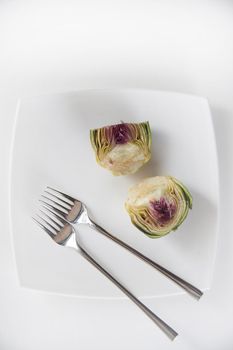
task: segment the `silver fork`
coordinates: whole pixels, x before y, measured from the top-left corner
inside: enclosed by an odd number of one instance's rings
[[[133,254],[159,271],[197,299],[198,299],[204,294],[199,289],[194,286],[168,270],[156,262],[147,257],[123,241],[108,232],[89,217],[87,209],[84,203],[79,200],[64,193],[48,186],[42,196],[46,200],[40,200],[44,206],[74,225],[85,224],[89,225],[90,227],[99,232],[110,239],[116,243],[129,251]]]
[[[41,210],[43,217],[39,216],[39,220],[33,218],[42,229],[46,231],[53,241],[60,245],[78,250],[79,247],[81,255],[95,267],[104,275],[111,281],[124,293],[155,323],[172,341],[179,334],[174,330],[155,314],[144,304],[138,299],[125,287],[114,277],[105,269],[89,254],[87,252],[80,243],[77,231],[73,225],[69,223],[62,217],[48,211],[48,213]]]

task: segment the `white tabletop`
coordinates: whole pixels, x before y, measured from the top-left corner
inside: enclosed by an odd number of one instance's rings
[[[233,291],[232,269],[233,265],[233,237],[232,233],[233,181],[232,150],[233,136],[233,62],[233,3],[227,0],[219,1],[126,0],[110,1],[98,0],[48,1],[2,1],[0,5],[0,116],[1,120],[0,137],[1,170],[0,175],[1,200],[0,204],[1,216],[0,272],[1,276],[0,301],[0,350],[78,349],[83,350],[104,349],[181,349],[230,350],[233,346],[233,335],[232,331],[233,311],[232,295]],[[78,298],[47,294],[21,288],[18,283],[8,218],[8,197],[10,145],[17,97],[76,89],[100,87],[134,87],[177,91],[205,96],[209,101],[214,121],[218,149],[220,173],[220,227],[215,269],[212,286],[198,303],[187,296],[180,296],[147,300],[147,304],[181,334],[172,344],[129,300],[83,300]]]

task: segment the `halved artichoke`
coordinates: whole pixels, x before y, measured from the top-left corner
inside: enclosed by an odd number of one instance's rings
[[[151,132],[149,122],[144,122],[140,123],[123,123],[90,130],[90,138],[92,146],[95,152],[97,162],[103,167],[111,171],[113,175],[124,175],[133,174],[149,160],[151,156]]]
[[[154,238],[159,238],[178,228],[185,219],[189,211],[192,207],[192,196],[186,187],[179,181],[175,178],[170,176],[157,176],[155,177],[148,178],[130,188],[129,191],[125,206],[130,216],[132,223],[149,237]]]

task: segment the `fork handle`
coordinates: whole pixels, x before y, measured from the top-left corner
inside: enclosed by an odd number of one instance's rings
[[[155,314],[144,304],[137,298],[125,287],[115,278],[89,255],[80,245],[79,246],[82,256],[94,266],[104,275],[112,282],[138,306],[155,324],[172,340],[179,334],[167,324]]]
[[[100,226],[94,222],[95,221],[90,220],[90,226],[94,229],[110,239],[119,245],[123,247],[139,258],[146,262],[176,283],[178,285],[183,288],[187,292],[193,296],[197,299],[199,299],[203,294],[203,292],[194,286],[168,270],[154,261],[144,255],[126,243],[108,232]]]

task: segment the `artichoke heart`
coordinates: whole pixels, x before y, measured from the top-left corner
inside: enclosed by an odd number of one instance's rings
[[[113,175],[126,175],[135,173],[140,168],[151,158],[151,132],[149,122],[143,122],[141,123],[123,123],[90,130],[90,140],[95,153],[98,164],[111,171]]]
[[[157,176],[155,177],[147,178],[130,188],[128,193],[128,197],[125,204],[126,209],[128,212],[132,222],[135,226],[149,237],[154,238],[159,238],[178,228],[185,219],[189,211],[192,207],[192,196],[186,187],[174,177],[168,176]]]

